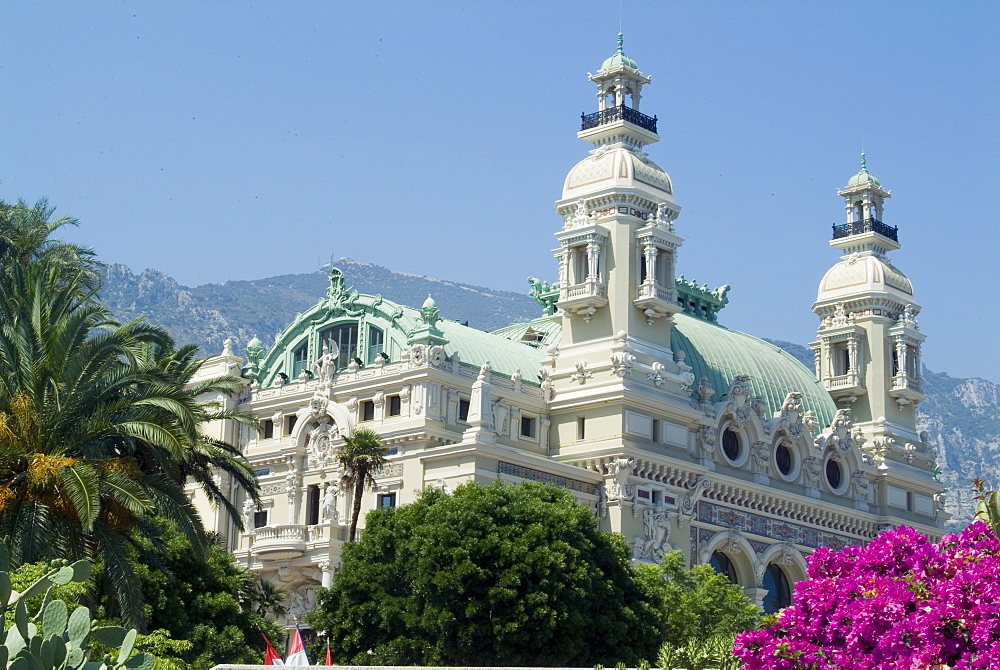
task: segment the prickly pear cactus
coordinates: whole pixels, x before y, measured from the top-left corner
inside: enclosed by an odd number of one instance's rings
[[[4,631],[3,644],[0,648],[0,667],[9,670],[60,670],[67,669],[98,670],[152,670],[157,659],[147,654],[132,655],[136,637],[136,630],[127,631],[120,627],[93,627],[89,609],[80,605],[71,612],[64,601],[52,598],[52,587],[88,580],[92,568],[87,560],[70,564],[64,561],[21,593],[12,590],[9,568],[9,557],[6,544],[0,540],[0,606],[4,609],[14,607],[14,624]],[[110,648],[118,648],[117,656],[110,654],[99,660],[88,659],[87,646],[92,639]],[[25,603],[32,597],[45,592],[42,603],[37,612],[30,617]]]

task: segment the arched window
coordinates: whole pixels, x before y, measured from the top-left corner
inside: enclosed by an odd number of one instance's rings
[[[609,87],[606,91],[604,98],[604,102],[605,108],[617,107],[616,91],[614,87]]]
[[[340,369],[346,368],[352,359],[357,358],[358,338],[358,325],[356,321],[331,327],[324,330],[320,333],[320,344],[330,342],[332,351],[337,352],[336,366]]]
[[[712,555],[709,563],[717,572],[727,577],[731,583],[738,584],[737,572],[734,564],[728,556],[720,551],[715,551]]]
[[[765,613],[770,614],[777,613],[780,609],[790,606],[792,601],[791,594],[791,585],[783,570],[775,564],[770,564],[764,574],[762,587],[768,591],[763,600],[763,608]]]
[[[369,326],[368,337],[368,355],[365,363],[370,364],[374,362],[376,356],[385,350],[384,332],[380,329],[374,326]]]
[[[299,347],[294,350],[293,355],[293,363],[291,379],[296,380],[301,372],[308,369],[309,363],[308,340],[303,340]]]
[[[856,201],[853,206],[853,220],[858,222],[863,221],[864,217],[864,212],[863,205],[861,201]]]

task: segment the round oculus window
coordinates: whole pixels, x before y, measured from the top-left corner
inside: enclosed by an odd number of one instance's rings
[[[724,454],[730,461],[734,461],[738,460],[741,454],[741,446],[740,439],[737,433],[730,428],[726,428],[722,436],[722,449]]]
[[[831,458],[827,460],[825,468],[826,479],[831,489],[835,490],[839,490],[843,482],[843,474],[841,466],[838,462]]]
[[[774,456],[776,466],[778,470],[782,475],[787,476],[792,472],[793,466],[793,457],[792,452],[786,444],[782,443],[776,448]]]

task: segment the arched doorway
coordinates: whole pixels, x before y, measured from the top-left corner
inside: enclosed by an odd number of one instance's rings
[[[791,594],[791,583],[784,571],[778,565],[771,563],[767,568],[763,576],[762,587],[767,593],[763,600],[763,608],[766,614],[776,613],[782,608],[790,606],[792,601]]]
[[[736,567],[732,560],[726,554],[718,551],[712,553],[709,563],[716,571],[728,578],[731,583],[738,584],[738,580]]]

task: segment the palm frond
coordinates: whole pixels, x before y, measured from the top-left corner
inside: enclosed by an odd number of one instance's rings
[[[98,476],[93,467],[88,464],[76,464],[59,469],[59,475],[62,492],[75,508],[77,518],[83,530],[88,533],[92,530],[94,523],[101,511],[101,505]]]

